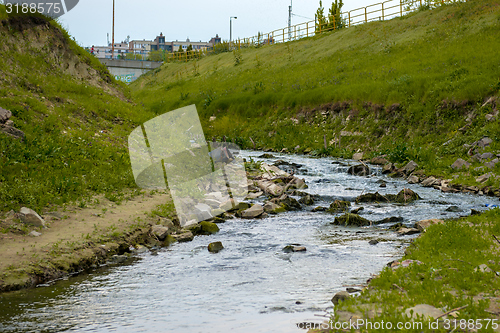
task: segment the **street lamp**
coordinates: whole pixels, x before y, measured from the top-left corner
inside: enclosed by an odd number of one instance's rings
[[[231,50],[232,38],[232,20],[233,18],[236,19],[238,18],[236,17],[230,17],[230,36],[229,47]]]

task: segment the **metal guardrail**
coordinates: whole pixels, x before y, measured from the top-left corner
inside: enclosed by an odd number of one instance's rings
[[[364,7],[357,8],[347,12],[341,13],[342,26],[336,26],[334,16],[329,16],[326,22],[314,20],[275,30],[271,32],[247,38],[239,39],[235,41],[229,46],[229,50],[234,49],[239,49],[245,47],[267,45],[288,42],[343,28],[348,28],[357,25],[375,21],[383,21],[393,19],[418,10],[421,8],[435,8],[445,4],[471,1],[469,0],[389,0],[382,2]],[[166,55],[166,62],[175,61],[186,61],[200,58],[200,57],[214,52],[208,50],[200,54],[178,53],[173,53]]]

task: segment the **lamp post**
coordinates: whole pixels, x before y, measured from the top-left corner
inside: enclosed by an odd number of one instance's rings
[[[115,18],[115,0],[113,0],[113,14],[112,31],[112,52],[111,59],[115,58],[114,57],[114,36]]]
[[[232,20],[233,18],[236,19],[238,18],[236,17],[230,17],[230,36],[229,47],[231,50],[232,38]]]

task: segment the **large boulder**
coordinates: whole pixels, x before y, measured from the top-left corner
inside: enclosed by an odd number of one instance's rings
[[[269,179],[273,179],[277,177],[289,177],[290,175],[276,166],[267,164],[266,163],[262,163],[260,168],[263,172],[262,177],[265,178]]]
[[[264,209],[262,205],[258,204],[256,204],[251,207],[241,212],[241,217],[244,218],[254,218],[258,217],[264,213]]]
[[[348,169],[347,173],[352,175],[359,176],[366,176],[370,174],[370,170],[369,167],[363,164],[359,164],[359,165],[352,166]]]
[[[335,218],[333,224],[337,225],[348,226],[370,226],[372,223],[368,220],[356,214],[353,214],[347,213],[343,215]]]
[[[295,199],[285,194],[284,194],[278,198],[275,198],[270,201],[274,203],[281,206],[287,210],[287,211],[300,210],[302,207],[299,202]]]
[[[20,211],[17,215],[16,217],[20,219],[22,223],[38,227],[41,227],[46,228],[45,222],[43,218],[33,210],[25,207],[22,207]]]
[[[331,203],[329,208],[328,208],[327,212],[332,213],[338,213],[348,211],[350,206],[351,206],[351,203],[348,201],[335,200],[335,201]]]
[[[23,140],[25,137],[25,136],[24,132],[14,127],[7,125],[0,125],[0,132],[2,132],[14,138]]]
[[[369,193],[363,194],[357,197],[356,199],[356,203],[371,202],[388,202],[388,199],[384,196],[377,192],[375,193]]]
[[[358,153],[353,154],[353,155],[352,159],[358,161],[363,159],[363,157],[364,153],[362,152]]]
[[[194,236],[192,232],[188,230],[184,230],[182,231],[171,235],[176,241],[181,242],[185,242],[192,241],[194,238]]]
[[[441,180],[434,178],[436,177],[431,176],[422,181],[421,185],[425,187],[430,187],[437,186],[441,185]]]

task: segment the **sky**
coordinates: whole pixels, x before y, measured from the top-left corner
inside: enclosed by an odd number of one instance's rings
[[[115,0],[115,42],[120,42],[130,36],[131,40],[153,40],[162,32],[166,37],[166,41],[183,40],[200,41],[207,42],[217,34],[224,40],[229,40],[230,30],[230,16],[237,16],[232,21],[232,39],[253,37],[259,32],[266,33],[288,26],[288,8],[291,0],[179,0],[175,1],[167,0],[144,0],[140,1],[124,0]],[[112,0],[80,0],[77,6],[68,13],[59,18],[60,22],[76,40],[82,46],[107,45],[107,33],[111,42],[112,22]],[[319,0],[292,0],[292,11],[295,15],[292,19],[292,25],[312,20],[319,5]],[[349,10],[377,3],[377,0],[345,0],[343,11]],[[324,0],[325,14],[331,5],[332,0]]]

